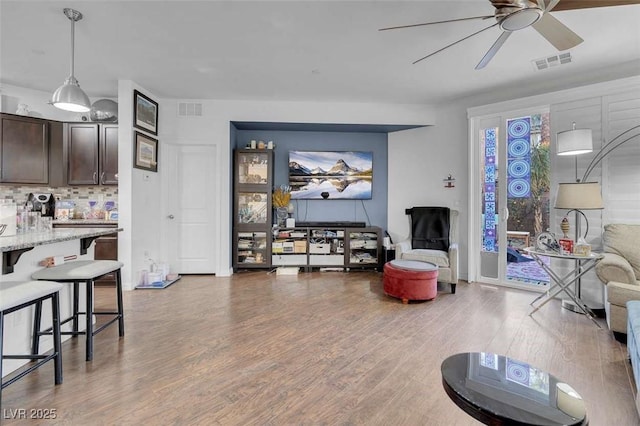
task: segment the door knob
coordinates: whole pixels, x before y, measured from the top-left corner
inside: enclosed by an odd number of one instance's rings
[[[173,219],[176,217],[172,214],[171,214],[167,216],[169,219]]]

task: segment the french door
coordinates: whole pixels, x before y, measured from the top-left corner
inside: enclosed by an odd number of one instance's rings
[[[547,291],[549,284],[549,275],[527,255],[525,248],[535,245],[535,236],[549,227],[549,198],[550,176],[549,151],[550,140],[548,108],[539,108],[529,111],[518,111],[492,116],[472,119],[472,189],[471,200],[472,236],[469,241],[472,245],[470,265],[474,265],[474,280],[487,283],[529,289],[536,291]]]

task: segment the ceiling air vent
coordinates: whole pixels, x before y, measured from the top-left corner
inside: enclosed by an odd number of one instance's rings
[[[202,103],[187,103],[179,102],[178,105],[178,116],[183,117],[190,117],[195,116],[199,117],[202,116]]]
[[[572,62],[571,52],[563,52],[558,55],[550,56],[534,60],[532,62],[534,69],[538,70],[542,70]]]

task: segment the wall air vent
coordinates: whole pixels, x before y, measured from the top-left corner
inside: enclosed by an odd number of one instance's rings
[[[571,52],[564,52],[557,55],[542,58],[531,61],[533,66],[535,70],[542,70],[572,62]]]
[[[180,102],[178,105],[178,117],[191,117],[195,116],[199,117],[202,116],[202,103],[189,103]]]

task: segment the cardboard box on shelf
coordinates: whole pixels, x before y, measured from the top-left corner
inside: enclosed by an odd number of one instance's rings
[[[295,241],[294,244],[294,252],[297,253],[306,253],[306,241]]]

